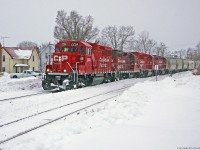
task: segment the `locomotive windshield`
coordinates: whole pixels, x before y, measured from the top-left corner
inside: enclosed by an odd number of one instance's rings
[[[62,47],[62,52],[78,52],[78,47]]]
[[[58,47],[56,47],[55,50],[55,52],[60,52],[60,48]]]

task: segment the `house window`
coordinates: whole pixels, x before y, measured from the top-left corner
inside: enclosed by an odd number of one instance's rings
[[[5,62],[5,55],[3,55],[3,62]]]
[[[45,58],[48,58],[48,53],[45,53]]]
[[[33,63],[34,61],[34,54],[33,56]]]
[[[34,67],[33,66],[33,71],[35,71]]]
[[[4,67],[2,67],[2,72],[5,72],[6,68]]]

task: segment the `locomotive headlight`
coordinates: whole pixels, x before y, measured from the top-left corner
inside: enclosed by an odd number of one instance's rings
[[[83,61],[84,59],[84,57],[80,57],[80,60]]]
[[[48,68],[47,71],[48,72],[51,70]]]
[[[65,69],[62,71],[66,73],[68,71]]]

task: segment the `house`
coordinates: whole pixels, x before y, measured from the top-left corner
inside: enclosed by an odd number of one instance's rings
[[[1,56],[0,62],[1,72],[13,73],[17,72],[21,72],[24,70],[30,70],[28,69],[35,71],[33,70],[38,70],[39,64],[39,56],[35,48],[28,48],[10,47],[1,47],[0,50],[0,58]]]
[[[44,72],[45,70],[46,65],[50,63],[52,63],[52,54],[55,50],[54,49],[54,45],[50,45],[50,44],[40,49],[40,54],[39,52],[40,58],[40,63],[39,67],[40,71]]]

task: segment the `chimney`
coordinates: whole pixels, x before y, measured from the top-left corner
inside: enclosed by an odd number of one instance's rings
[[[2,46],[0,42],[0,74],[2,71]]]

